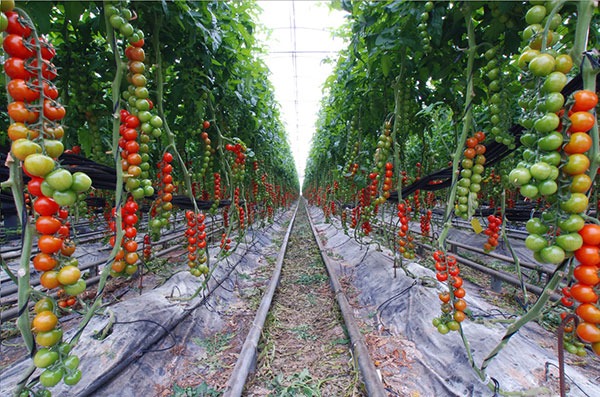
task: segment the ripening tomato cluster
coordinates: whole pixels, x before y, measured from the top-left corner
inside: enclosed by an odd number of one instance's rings
[[[466,316],[464,312],[467,306],[466,302],[462,299],[467,294],[462,287],[463,281],[459,275],[460,271],[455,257],[451,255],[445,255],[442,251],[438,250],[433,255],[437,272],[436,277],[438,281],[447,283],[449,291],[440,293],[439,297],[442,303],[441,306],[442,313],[441,317],[433,319],[433,324],[441,334],[447,334],[450,330],[457,331],[460,327],[460,323],[465,320]]]
[[[202,180],[204,177],[211,163],[211,155],[214,150],[211,145],[211,141],[206,131],[201,132],[201,139],[203,140],[205,147],[204,153],[202,159],[202,163],[201,168],[199,173],[194,176],[199,180]],[[209,128],[211,124],[207,121],[203,121],[203,129],[205,130]]]
[[[151,214],[153,218],[150,224],[152,232],[158,234],[161,228],[166,226],[168,224],[171,214],[173,206],[172,202],[173,196],[172,192],[175,190],[172,174],[173,168],[171,164],[173,156],[170,152],[165,152],[161,160],[158,164],[159,172],[157,173],[157,177],[160,182],[161,187],[158,191],[158,197],[153,204]]]
[[[539,126],[535,129],[546,134],[537,140],[537,149],[543,153],[539,160],[528,169],[523,162],[509,174],[510,181],[521,187],[521,194],[531,199],[543,196],[551,204],[560,200],[554,209],[544,211],[541,218],[530,218],[528,230],[530,234],[526,240],[527,247],[534,252],[534,257],[541,262],[556,264],[562,262],[569,252],[577,252],[583,244],[581,237],[577,232],[585,225],[580,214],[586,210],[590,201],[586,194],[592,184],[591,178],[586,174],[591,162],[585,153],[591,148],[592,140],[588,133],[596,119],[590,111],[598,104],[598,95],[589,91],[579,91],[574,94],[574,105],[569,113],[570,127],[563,126],[561,120],[557,118],[558,122],[551,125],[552,129],[547,131]],[[567,162],[560,169],[564,176],[562,180],[558,178],[560,174],[558,167],[561,163],[561,146]],[[553,235],[550,242],[543,236],[550,231]],[[569,142],[563,145],[564,135],[569,138]],[[524,151],[524,160],[527,155]],[[555,223],[559,229],[554,228]]]
[[[233,166],[231,168],[232,172],[232,176],[233,182],[242,182],[245,174],[245,169],[246,155],[243,153],[246,151],[246,147],[238,143],[234,145],[228,144],[225,147],[226,150],[231,152],[236,155]]]
[[[206,239],[207,235],[205,231],[205,215],[201,213],[196,215],[193,211],[189,210],[186,213],[187,223],[188,227],[185,233],[188,239],[188,265],[191,274],[197,277],[204,274],[207,274],[209,270],[207,263],[207,243]]]
[[[466,144],[467,148],[464,150],[462,163],[461,178],[458,182],[457,193],[458,197],[456,205],[456,214],[466,220],[472,212],[478,207],[478,194],[481,189],[482,176],[486,159],[484,155],[486,148],[482,143],[485,139],[485,134],[479,130],[471,137],[467,139]]]
[[[56,308],[51,298],[43,298],[35,304],[34,311],[36,314],[32,322],[32,329],[36,334],[36,341],[38,345],[43,347],[38,350],[33,357],[33,362],[34,366],[44,370],[40,375],[39,380],[40,384],[45,387],[53,387],[63,379],[65,384],[70,386],[78,383],[81,378],[81,372],[78,368],[79,364],[79,357],[70,354],[71,346],[65,342],[61,343],[63,334],[62,330],[58,325],[58,318],[55,313]]]
[[[425,214],[421,215],[420,221],[421,235],[424,237],[429,237],[430,233],[430,227],[431,223],[432,211],[431,210],[427,210]]]
[[[121,208],[122,228],[124,231],[124,236],[121,242],[121,247],[117,253],[113,262],[110,273],[114,277],[128,275],[133,275],[137,270],[137,262],[139,258],[137,251],[138,245],[135,239],[137,235],[137,230],[135,226],[139,221],[137,213],[139,208],[138,204],[134,200],[130,195],[125,205]],[[116,222],[112,220],[109,224],[110,230],[116,234]],[[114,247],[116,240],[116,235],[113,235],[110,240],[110,244]],[[116,218],[116,209],[113,208],[112,213],[113,220]]]
[[[121,136],[118,142],[121,158],[121,168],[124,173],[125,184],[125,188],[136,200],[140,200],[145,196],[150,196],[155,193],[151,181],[148,177],[149,163],[148,146],[149,136],[144,133],[140,139],[142,146],[137,140],[138,136],[138,132],[136,128],[140,126],[140,119],[135,115],[124,109],[120,110],[121,124],[119,132]]]
[[[144,235],[144,246],[143,253],[144,261],[148,262],[149,261],[152,254],[152,250],[151,239],[149,234],[145,234],[147,235]]]
[[[413,259],[415,256],[414,248],[415,250],[415,245],[413,242],[414,237],[410,233],[409,226],[411,207],[406,205],[405,203],[399,203],[397,207],[398,209],[398,216],[400,219],[401,226],[400,227],[400,231],[398,231],[399,238],[398,242],[399,246],[398,250],[402,254],[404,258],[409,259]]]
[[[502,217],[497,217],[493,215],[489,215],[487,219],[488,219],[488,227],[483,233],[488,236],[488,241],[484,245],[484,250],[487,252],[493,251],[497,247],[498,243],[499,233],[498,233],[502,223]]]

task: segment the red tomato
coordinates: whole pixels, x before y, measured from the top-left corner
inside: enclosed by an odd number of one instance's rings
[[[37,120],[39,113],[37,112],[28,110],[24,102],[20,101],[16,101],[8,104],[8,113],[11,118],[16,122],[27,123],[31,123]]]
[[[39,271],[48,271],[53,269],[58,265],[58,261],[48,254],[44,253],[38,253],[33,260],[34,268]]]
[[[58,103],[54,103],[49,100],[44,100],[43,108],[45,117],[52,121],[60,120],[65,117],[66,111],[64,107]]]
[[[586,303],[579,305],[576,311],[577,315],[584,321],[586,322],[595,324],[600,323],[600,310],[594,305],[589,303]]]
[[[581,322],[577,327],[577,334],[584,342],[591,343],[595,343],[600,342],[600,329],[593,324],[586,322]]]
[[[33,102],[39,98],[39,93],[33,90],[28,87],[26,82],[22,79],[13,79],[8,83],[7,87],[8,91],[12,98],[16,101],[22,101]]]
[[[575,251],[575,257],[582,265],[591,266],[595,266],[600,264],[600,251],[598,246],[586,245],[584,244],[581,248]]]
[[[572,109],[573,112],[588,111],[596,107],[598,103],[598,97],[593,91],[583,90],[575,93],[574,95],[575,103]]]
[[[33,195],[38,197],[43,196],[42,192],[41,191],[41,183],[42,183],[44,179],[39,177],[34,177],[29,181],[27,185],[29,193]]]
[[[26,59],[34,55],[34,53],[23,45],[23,37],[19,35],[15,34],[10,34],[4,38],[3,47],[6,53],[11,57],[15,57],[23,59]]]
[[[46,234],[50,235],[54,234],[58,231],[61,226],[60,220],[51,216],[40,216],[36,222],[36,227],[37,231],[41,234]]]
[[[20,79],[29,80],[30,76],[29,72],[25,69],[25,65],[24,60],[20,58],[12,57],[5,61],[4,65],[4,69],[7,75],[12,79]]]
[[[57,252],[61,249],[62,245],[62,239],[49,235],[41,235],[38,241],[38,246],[41,252],[49,254],[52,254]]]
[[[582,303],[593,303],[597,301],[598,297],[591,286],[581,283],[576,283],[571,287],[570,291],[573,298]]]
[[[578,265],[574,270],[574,277],[580,282],[592,286],[594,286],[600,282],[600,278],[598,275],[598,268],[595,266],[590,266]]]
[[[59,210],[59,206],[52,198],[44,197],[39,197],[34,203],[34,210],[41,215],[46,216],[50,216],[55,214]]]
[[[8,25],[5,31],[10,34],[15,34],[20,36],[29,37],[31,33],[31,29],[18,21],[22,20],[22,19],[17,12],[10,11],[5,13],[8,20]]]
[[[600,225],[592,224],[587,224],[581,229],[580,229],[579,233],[583,239],[584,244],[591,245],[600,245]]]

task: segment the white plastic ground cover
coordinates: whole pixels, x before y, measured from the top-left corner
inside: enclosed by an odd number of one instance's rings
[[[117,321],[132,322],[128,324],[115,324],[110,335],[101,342],[93,337],[102,330],[108,322],[108,315],[93,317],[72,352],[80,357],[81,382],[69,388],[62,383],[52,388],[53,396],[153,396],[158,388],[172,386],[178,379],[173,378],[179,357],[171,351],[143,352],[147,350],[159,350],[173,345],[173,336],[178,347],[185,346],[188,352],[201,354],[201,347],[189,341],[193,337],[201,337],[223,327],[224,323],[220,315],[239,300],[232,286],[232,279],[243,289],[243,284],[252,282],[236,276],[236,272],[244,273],[265,263],[262,251],[276,237],[285,232],[285,223],[292,216],[292,211],[287,211],[278,217],[272,226],[248,233],[248,241],[254,241],[253,245],[240,244],[237,251],[217,267],[209,285],[209,291],[237,264],[231,278],[227,281],[210,296],[207,303],[199,306],[188,315],[188,308],[197,305],[202,299],[202,295],[188,302],[180,303],[172,301],[170,297],[188,297],[196,291],[199,279],[190,275],[184,262],[180,272],[174,275],[161,286],[140,296],[109,306]],[[28,357],[2,371],[0,378],[0,396],[9,396],[21,376],[32,362]],[[174,328],[169,336],[161,337],[164,330],[153,323],[135,320],[153,320],[168,329]],[[138,354],[137,360],[117,371],[119,364]],[[70,330],[64,339],[68,340],[75,330]],[[211,250],[213,258],[217,251]],[[37,369],[35,377],[42,371]]]
[[[428,288],[418,284],[411,288],[399,298],[392,301],[381,317],[387,328],[413,342],[420,353],[412,358],[417,362],[405,367],[404,378],[410,389],[424,396],[489,396],[493,394],[471,368],[459,333],[453,332],[442,336],[432,325],[432,319],[440,314],[440,303],[438,295],[443,289],[439,282],[437,288]],[[335,227],[324,223],[324,218],[321,210],[313,207],[310,212],[330,257],[341,275],[351,275],[352,283],[359,293],[357,297],[361,305],[368,307],[370,312],[393,296],[411,286],[414,280],[406,276],[398,268],[397,277],[393,278],[393,261],[390,250],[384,249],[380,253],[373,244],[368,251]],[[558,363],[556,349],[556,336],[544,330],[531,322],[515,335],[488,367],[487,375],[496,379],[503,390],[515,392],[546,386],[544,380],[545,362]],[[507,326],[498,323],[486,325],[466,322],[464,327],[476,364],[480,363],[501,339],[505,333]],[[600,385],[577,367],[566,365],[566,373],[590,396],[600,396]],[[478,293],[467,288],[466,300],[470,309],[477,313],[488,312],[496,307],[486,302]],[[435,277],[434,272],[415,263],[407,265],[415,275]],[[574,386],[571,386],[569,396],[586,396]]]

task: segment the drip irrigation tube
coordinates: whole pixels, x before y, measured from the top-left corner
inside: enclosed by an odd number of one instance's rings
[[[313,235],[318,246],[322,258],[325,264],[330,277],[331,285],[334,293],[337,298],[347,330],[351,340],[353,353],[357,360],[360,371],[369,396],[376,397],[384,397],[388,395],[386,392],[380,377],[370,357],[368,350],[361,332],[356,323],[349,303],[336,275],[334,268],[325,252],[325,249],[317,233],[308,209],[308,205],[305,201],[305,209],[311,228]]]
[[[242,395],[243,389],[248,375],[255,360],[258,344],[264,325],[266,318],[270,308],[275,291],[280,281],[282,266],[286,251],[289,239],[294,223],[299,206],[298,202],[285,235],[280,249],[272,276],[267,289],[261,301],[259,308],[243,345],[239,356],[233,371],[227,383],[224,393],[224,397],[237,397]]]

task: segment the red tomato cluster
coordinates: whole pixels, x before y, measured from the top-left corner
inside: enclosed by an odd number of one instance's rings
[[[193,211],[187,210],[186,215],[188,228],[186,231],[186,235],[188,239],[188,264],[191,274],[197,277],[203,274],[208,274],[209,269],[206,263],[208,258],[206,249],[207,243],[206,239],[207,235],[205,231],[205,215],[201,213],[196,215]]]
[[[174,187],[172,174],[173,168],[171,164],[173,156],[170,152],[165,152],[161,160],[158,164],[159,171],[157,175],[161,187],[158,191],[158,197],[153,205],[151,215],[156,218],[151,223],[153,231],[158,231],[162,227],[167,225],[173,206],[172,202]]]
[[[498,243],[499,234],[499,230],[502,223],[502,219],[493,215],[489,215],[487,219],[488,219],[488,227],[483,233],[488,236],[488,241],[484,245],[484,250],[487,252],[493,251],[497,247]]]
[[[573,276],[578,281],[569,288],[568,293],[573,299],[579,303],[576,309],[576,313],[582,320],[577,328],[577,334],[581,340],[587,343],[591,343],[594,351],[600,355],[600,309],[598,303],[598,289],[600,286],[599,268],[600,264],[600,226],[593,224],[586,224],[578,233],[582,237],[583,243],[582,247],[575,252],[575,258],[581,263],[573,270]],[[563,299],[563,304],[569,305],[569,300]]]
[[[216,202],[220,201],[222,193],[221,186],[221,178],[219,173],[214,173],[214,198],[215,202]]]
[[[226,237],[228,236],[224,233],[223,232],[222,237],[220,247],[226,251],[227,251],[231,248],[229,244],[231,243],[231,239]]]
[[[135,226],[139,220],[137,213],[139,207],[131,195],[125,205],[121,208],[122,228],[124,231],[124,236],[121,242],[121,247],[117,253],[111,268],[111,273],[114,277],[125,274],[130,275],[134,274],[137,270],[137,264],[138,258],[137,249],[138,245],[135,239],[137,234],[137,230]],[[116,224],[114,220],[109,224],[109,228],[116,234]],[[113,235],[110,240],[110,244],[114,247],[117,237]],[[112,213],[113,220],[116,218],[116,209],[113,208]]]
[[[144,237],[144,247],[143,251],[144,261],[148,262],[150,258],[152,253],[152,249],[150,236],[151,235],[147,234]]]
[[[421,232],[422,236],[427,237],[430,235],[430,226],[431,222],[432,212],[431,210],[427,210],[427,212],[421,216],[420,223]]]
[[[389,198],[390,194],[390,190],[392,186],[393,167],[392,163],[389,162],[385,164],[385,177],[382,188],[383,192],[382,196],[387,200]]]
[[[235,154],[236,156],[234,163],[232,167],[232,175],[234,181],[241,181],[243,178],[246,159],[246,155],[244,153],[247,149],[239,143],[234,145],[228,144],[225,147],[226,150],[231,152]]]
[[[449,292],[440,293],[439,297],[442,302],[442,317],[434,319],[434,324],[440,333],[444,334],[451,330],[457,330],[460,328],[459,323],[463,321],[466,317],[464,312],[467,306],[466,302],[462,299],[467,294],[462,287],[463,281],[459,275],[460,271],[455,257],[451,255],[445,255],[442,251],[438,250],[433,255],[437,272],[436,277],[440,282],[446,282],[449,290]]]
[[[410,233],[409,226],[411,207],[406,205],[405,203],[399,203],[397,207],[401,225],[398,234],[400,238],[398,242],[399,246],[399,252],[407,259],[411,259],[415,257],[415,251],[414,253],[415,245],[413,242],[413,237]]]

